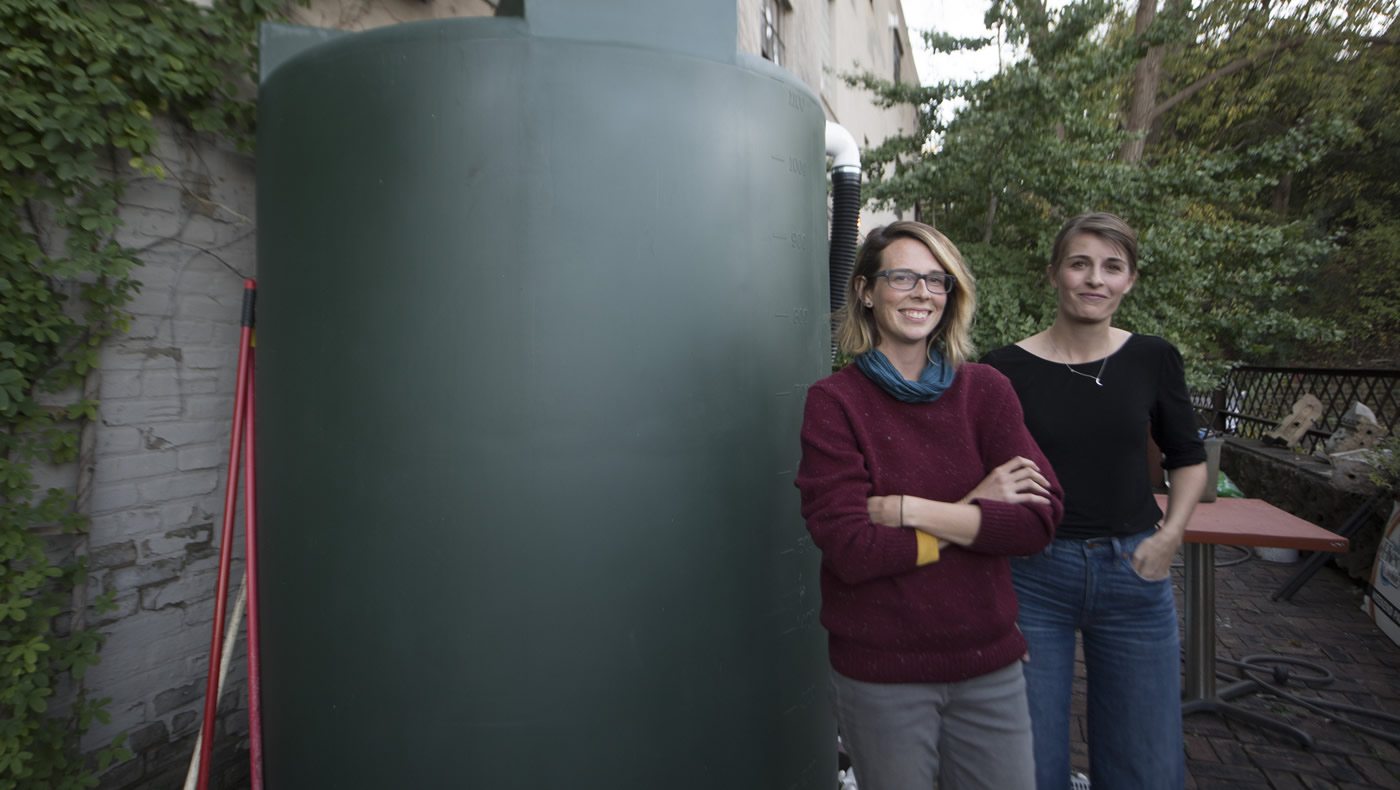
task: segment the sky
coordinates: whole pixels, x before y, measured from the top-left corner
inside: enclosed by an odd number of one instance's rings
[[[902,0],[905,19],[915,54],[916,67],[922,84],[926,84],[947,79],[963,79],[984,78],[996,73],[998,66],[998,47],[994,45],[974,53],[953,53],[933,54],[923,50],[920,32],[925,29],[933,29],[962,37],[993,36],[983,25],[983,19],[991,4],[990,0]],[[1003,44],[1001,57],[1011,57],[1011,50]]]

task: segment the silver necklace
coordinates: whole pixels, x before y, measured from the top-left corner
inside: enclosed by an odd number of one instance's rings
[[[1107,355],[1103,358],[1098,373],[1093,375],[1088,374],[1074,369],[1067,360],[1069,358],[1060,351],[1052,339],[1050,339],[1051,347],[1060,358],[1068,371],[1076,375],[1091,379],[1099,386],[1103,386],[1101,378],[1105,368],[1108,357]]]

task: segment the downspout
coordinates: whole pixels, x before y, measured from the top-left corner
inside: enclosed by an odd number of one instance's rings
[[[830,305],[833,317],[845,306],[845,294],[851,274],[858,243],[858,223],[861,204],[860,185],[861,174],[859,150],[851,133],[839,124],[827,121],[825,135],[826,153],[834,158],[831,172],[832,188],[832,213],[829,250]]]

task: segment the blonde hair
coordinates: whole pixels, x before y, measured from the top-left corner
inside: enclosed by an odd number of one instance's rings
[[[872,309],[864,307],[860,284],[870,287],[873,275],[881,269],[883,253],[890,244],[901,238],[915,239],[928,249],[944,271],[955,276],[956,280],[938,324],[929,337],[929,349],[937,348],[954,368],[971,359],[974,349],[971,339],[971,326],[976,304],[976,282],[957,249],[943,234],[926,224],[910,221],[899,221],[870,231],[857,255],[850,280],[847,285],[845,305],[833,315],[836,325],[834,336],[839,351],[853,357],[872,350],[881,340]]]

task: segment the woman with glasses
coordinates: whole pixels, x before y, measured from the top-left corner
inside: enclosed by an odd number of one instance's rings
[[[1115,215],[1100,213],[1076,217],[1064,225],[1054,242],[1046,276],[1057,293],[1057,316],[1046,330],[986,355],[983,360],[1009,377],[1024,407],[1027,426],[1053,465],[1065,490],[1065,514],[1052,544],[1039,554],[1011,562],[1020,608],[1019,625],[1031,647],[1026,676],[1034,731],[1038,790],[1064,790],[1070,786],[1070,706],[1075,667],[1076,631],[1081,634],[1087,677],[1087,735],[1092,787],[1105,789],[1180,790],[1185,782],[1179,679],[1178,625],[1169,568],[1206,481],[1205,452],[1198,435],[1180,353],[1167,341],[1113,327],[1112,317],[1137,280],[1137,235]],[[1165,518],[1154,499],[1148,468],[1149,432],[1162,452],[1171,483]]]
[[[1015,624],[1016,606],[1007,557],[1037,552],[1048,543],[1061,513],[1060,491],[1050,467],[1023,425],[1020,404],[1006,379],[991,368],[968,361],[976,285],[954,246],[932,227],[914,222],[899,222],[871,231],[857,257],[836,333],[837,344],[854,363],[813,385],[807,396],[797,481],[808,529],[821,552],[822,623],[829,633],[830,694],[838,725],[861,790],[922,788],[1019,790],[1033,785],[1031,734],[1021,664],[1026,645]]]

